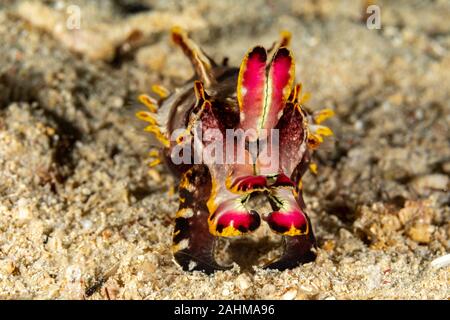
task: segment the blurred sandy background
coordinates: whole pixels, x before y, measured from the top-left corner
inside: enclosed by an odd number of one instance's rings
[[[167,298],[282,299],[449,299],[449,267],[433,267],[431,261],[449,252],[450,219],[449,198],[450,150],[450,1],[376,1],[381,9],[381,29],[369,30],[365,24],[365,1],[283,1],[255,0],[243,6],[243,1],[186,1],[120,0],[22,1],[2,0],[0,10],[0,298],[79,299],[163,299]],[[187,29],[198,43],[219,62],[226,56],[237,66],[247,50],[258,43],[269,47],[282,29],[292,31],[297,78],[313,96],[308,105],[311,109],[332,108],[337,114],[329,123],[336,135],[335,142],[316,154],[319,171],[316,177],[308,172],[305,182],[305,198],[319,244],[317,261],[286,272],[266,271],[250,265],[261,264],[277,254],[278,239],[263,230],[253,237],[221,242],[220,259],[237,262],[233,270],[208,276],[201,273],[184,273],[173,263],[170,250],[172,226],[177,208],[177,194],[171,191],[177,182],[160,166],[149,174],[145,134],[138,131],[130,109],[139,93],[149,92],[152,84],[159,83],[171,88],[186,81],[193,74],[189,62],[170,42],[168,32],[175,23]],[[70,30],[74,25],[78,9],[81,17],[80,30]],[[84,291],[97,283],[98,291],[87,297]]]

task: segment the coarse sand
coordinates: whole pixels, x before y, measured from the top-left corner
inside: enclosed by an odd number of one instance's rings
[[[157,1],[90,1],[86,0],[28,1],[4,0],[0,7],[0,299],[434,299],[449,299],[449,264],[431,262],[449,253],[450,217],[450,1],[376,1],[381,9],[381,30],[366,27],[364,1],[278,1],[256,0],[243,5],[241,1]],[[332,108],[337,115],[328,122],[336,136],[315,154],[318,174],[306,173],[303,192],[318,241],[317,261],[284,272],[264,270],[258,266],[279,254],[280,239],[264,229],[249,237],[221,241],[217,255],[225,263],[235,262],[233,269],[209,275],[183,272],[172,260],[171,235],[178,202],[175,179],[161,165],[149,171],[147,135],[133,117],[137,95],[149,91],[153,83],[175,88],[194,75],[188,60],[169,42],[169,32],[174,24],[182,26],[217,62],[228,56],[230,65],[238,65],[247,50],[258,44],[269,47],[283,29],[292,32],[292,47],[296,60],[296,77],[313,96],[307,105],[311,109]],[[79,12],[80,29],[71,29],[76,21]]]

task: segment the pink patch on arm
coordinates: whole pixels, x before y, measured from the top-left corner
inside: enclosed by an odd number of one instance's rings
[[[246,233],[255,230],[257,226],[259,226],[260,219],[257,213],[253,211],[249,212],[245,214],[238,212],[229,211],[220,216],[217,222],[217,231],[221,232],[225,228],[232,225],[234,229],[238,230],[242,233]]]
[[[287,176],[283,173],[279,173],[277,177],[275,182],[273,183],[272,187],[295,187],[295,185],[293,181]]]
[[[293,57],[289,49],[283,47],[278,50],[271,61],[268,80],[268,90],[267,94],[271,94],[265,107],[263,128],[270,129],[275,127],[281,115],[280,113],[283,109],[291,91],[295,74]]]
[[[267,216],[267,221],[271,229],[276,232],[281,234],[293,236],[308,233],[308,224],[306,216],[295,199],[293,193],[289,190],[285,189],[283,190],[279,190],[274,197],[277,201],[274,202],[279,205],[278,209]]]
[[[241,203],[242,198],[238,197],[222,202],[210,219],[213,227],[212,233],[215,235],[228,237],[229,236],[235,236],[256,230],[260,225],[260,217],[258,213],[252,210],[248,211]]]
[[[264,189],[265,188],[267,187],[267,182],[266,177],[262,176],[258,176],[248,175],[250,176],[239,177],[234,180],[231,187],[232,189],[237,191],[244,192]]]
[[[245,130],[250,128],[257,129],[258,123],[263,113],[265,96],[266,71],[266,65],[267,55],[266,51],[263,47],[257,46],[248,53],[244,59],[241,65],[239,74],[237,91],[238,101],[241,111],[241,127]]]
[[[267,221],[272,229],[280,233],[284,233],[289,231],[293,226],[297,230],[303,229],[307,222],[305,217],[302,211],[300,209],[287,212],[272,212],[269,217]]]

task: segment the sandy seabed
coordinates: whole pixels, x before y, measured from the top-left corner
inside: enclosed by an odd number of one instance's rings
[[[450,215],[448,190],[450,181],[450,3],[446,1],[380,1],[382,29],[368,29],[364,21],[363,1],[253,1],[244,8],[241,1],[85,1],[3,1],[0,5],[0,298],[9,299],[310,299],[449,299],[449,266],[432,266],[432,260],[449,253]],[[315,154],[319,174],[306,174],[303,192],[318,241],[318,260],[285,272],[263,270],[251,265],[262,265],[279,253],[279,240],[264,229],[249,238],[221,240],[220,259],[235,264],[234,269],[209,275],[183,272],[173,261],[170,249],[174,218],[178,204],[175,181],[162,166],[149,172],[145,132],[140,132],[131,111],[139,93],[148,92],[155,82],[173,88],[193,76],[189,62],[169,41],[168,32],[174,24],[183,26],[217,62],[227,55],[231,65],[238,65],[247,50],[258,43],[269,47],[283,29],[293,33],[292,48],[296,58],[296,77],[313,96],[307,106],[313,110],[329,107],[337,114],[329,123],[335,134],[334,140]],[[67,28],[70,4],[81,10],[81,29],[76,32]],[[85,291],[100,281],[97,291],[87,298]]]

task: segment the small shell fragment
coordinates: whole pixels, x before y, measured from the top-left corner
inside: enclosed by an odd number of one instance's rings
[[[298,290],[295,288],[291,288],[284,293],[282,297],[283,300],[293,300],[297,296]]]
[[[445,267],[450,266],[450,254],[447,254],[445,255],[435,259],[431,262],[431,266],[437,269]]]

